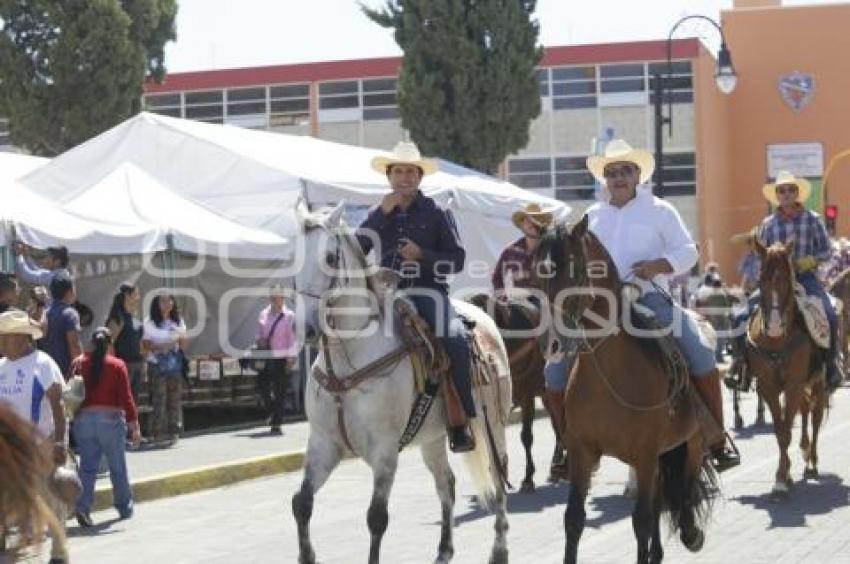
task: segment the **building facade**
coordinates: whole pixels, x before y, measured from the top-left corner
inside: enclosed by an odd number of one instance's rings
[[[396,78],[402,61],[399,57],[169,74],[161,85],[148,85],[145,97],[146,110],[171,116],[300,135],[309,135],[342,143],[388,149],[407,136],[401,124],[396,97]],[[528,146],[504,162],[504,175],[516,185],[568,202],[580,211],[596,200],[594,181],[585,168],[585,159],[594,149],[597,140],[612,136],[625,138],[636,147],[652,148],[653,138],[652,80],[655,73],[667,74],[666,41],[654,41],[596,45],[547,47],[538,70],[542,111],[531,125]],[[707,56],[697,39],[674,40],[672,71],[666,82],[673,110],[672,133],[665,132],[665,190],[683,213],[689,226],[697,232],[696,195],[697,191],[694,120],[695,112],[694,72],[700,55]]]

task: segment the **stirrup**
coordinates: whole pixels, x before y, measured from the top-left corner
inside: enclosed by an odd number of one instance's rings
[[[464,426],[454,427],[449,429],[448,437],[450,450],[456,453],[461,453],[473,451],[476,447],[475,438],[470,429],[468,424]]]
[[[740,452],[732,439],[728,433],[724,432],[724,442],[722,447],[710,449],[709,455],[709,459],[715,470],[719,473],[734,467],[740,465]]]

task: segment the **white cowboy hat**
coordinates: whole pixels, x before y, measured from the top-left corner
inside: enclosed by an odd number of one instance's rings
[[[787,171],[780,171],[777,175],[775,181],[764,185],[762,189],[764,197],[775,206],[778,206],[779,204],[776,194],[776,187],[780,185],[795,184],[798,188],[797,202],[804,203],[811,193],[811,185],[809,181],[804,178],[795,176]]]
[[[735,234],[730,238],[730,242],[736,244],[746,243],[750,243],[757,237],[758,227],[754,227],[748,231]]]
[[[639,182],[643,183],[650,179],[655,167],[655,160],[652,154],[647,151],[633,148],[625,141],[621,139],[616,139],[609,142],[606,146],[603,155],[592,155],[587,158],[587,168],[598,181],[605,184],[604,170],[607,165],[617,162],[628,162],[637,166],[640,170],[640,177]]]
[[[553,216],[551,212],[545,212],[537,203],[528,203],[521,210],[517,211],[512,214],[512,221],[515,226],[521,230],[523,221],[527,218],[539,227],[545,227],[551,223]]]
[[[36,321],[32,320],[26,312],[17,310],[11,310],[0,315],[0,334],[24,334],[29,335],[34,339],[39,339],[43,336],[43,332],[40,326]]]
[[[386,174],[388,166],[399,164],[418,166],[423,172],[423,175],[432,174],[438,170],[438,165],[436,161],[432,159],[423,158],[415,144],[411,142],[399,142],[394,148],[391,156],[377,156],[372,159],[371,165],[374,170],[382,174]]]

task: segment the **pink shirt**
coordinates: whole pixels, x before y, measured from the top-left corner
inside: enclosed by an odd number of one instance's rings
[[[299,349],[294,330],[294,312],[284,305],[282,310],[283,316],[274,329],[274,333],[269,337],[273,325],[280,314],[271,311],[271,304],[260,312],[258,320],[257,338],[269,338],[271,350],[275,358],[292,358],[297,356]]]

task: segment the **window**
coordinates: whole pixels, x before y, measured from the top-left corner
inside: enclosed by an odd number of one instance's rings
[[[679,153],[668,153],[664,154],[663,160],[664,196],[670,196],[693,195],[696,193],[696,181],[695,154],[692,152],[681,152]],[[659,170],[656,169],[656,176]]]
[[[275,85],[269,88],[270,104],[270,123],[271,127],[293,125],[309,118],[310,108],[310,93],[308,84]]]
[[[550,157],[543,157],[541,158],[518,158],[510,159],[508,163],[510,182],[522,188],[551,188],[552,184],[552,162]]]
[[[228,116],[235,116],[259,114],[266,114],[266,91],[265,87],[233,89],[227,91],[227,112]]]
[[[182,117],[181,102],[181,93],[168,93],[166,94],[149,94],[144,97],[144,106],[147,111],[163,115],[174,117]]]
[[[394,119],[398,117],[398,106],[396,90],[396,79],[392,78],[384,79],[371,79],[362,81],[363,99],[363,120],[369,120]]]
[[[223,91],[219,90],[214,91],[184,92],[185,106],[185,117],[189,119],[219,123],[223,122],[224,107],[223,102]]]
[[[596,181],[587,169],[586,164],[587,156],[572,156],[570,157],[555,157],[555,192],[556,198],[563,201],[586,200],[594,200]]]
[[[662,100],[666,103],[669,99],[672,103],[693,103],[693,95],[692,69],[690,61],[673,61],[669,76],[668,75],[668,66],[666,62],[649,63],[650,86],[654,88],[654,75],[659,74],[664,77],[665,95]],[[650,95],[650,103],[654,103],[654,95]]]
[[[359,93],[359,81],[346,81],[344,82],[327,82],[319,84],[319,108],[323,110],[328,109],[357,108],[360,106]]]
[[[554,110],[577,108],[592,108],[597,106],[596,67],[592,66],[584,67],[568,67],[552,68],[551,83],[552,106]]]
[[[628,64],[606,65],[600,66],[600,92],[605,93],[642,92],[646,89],[643,63],[637,64]]]

